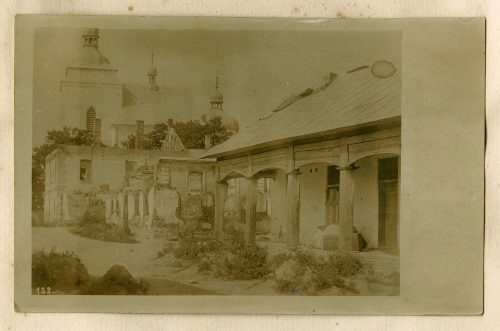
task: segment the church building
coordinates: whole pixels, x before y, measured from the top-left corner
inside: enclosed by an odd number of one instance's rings
[[[121,147],[123,142],[127,140],[130,135],[135,134],[137,121],[142,121],[145,134],[151,132],[156,124],[165,123],[170,119],[182,121],[201,118],[205,122],[214,117],[221,117],[224,126],[232,132],[238,132],[239,128],[238,121],[222,110],[223,96],[218,89],[218,82],[215,93],[210,100],[211,108],[205,113],[200,112],[194,102],[194,97],[189,89],[171,84],[161,86],[158,82],[158,70],[154,63],[154,54],[151,55],[151,61],[144,77],[144,84],[131,84],[120,82],[118,78],[118,69],[114,67],[108,58],[100,51],[99,44],[100,35],[99,30],[94,28],[85,31],[82,36],[82,48],[76,63],[67,67],[65,76],[60,83],[61,103],[59,117],[64,126],[76,127],[90,131],[95,133],[104,145]]]

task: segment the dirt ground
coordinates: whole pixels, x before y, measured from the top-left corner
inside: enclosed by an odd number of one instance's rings
[[[275,290],[273,280],[268,277],[260,280],[227,280],[217,279],[198,273],[196,265],[181,264],[168,255],[159,258],[158,253],[164,246],[167,240],[168,233],[163,229],[133,229],[140,243],[119,243],[102,241],[81,237],[70,232],[68,227],[33,227],[32,238],[32,245],[33,251],[45,250],[66,251],[72,252],[78,256],[92,275],[101,276],[112,266],[116,264],[125,266],[134,277],[141,277],[147,279],[150,284],[149,295],[193,295],[197,294],[206,295],[210,294],[257,295],[284,295]],[[360,295],[389,295],[397,294],[398,288],[376,283],[368,283],[359,279]],[[270,253],[284,251],[284,246],[280,244],[274,245],[267,243]],[[341,295],[335,287],[328,292],[321,295]],[[343,293],[348,295],[356,293]]]

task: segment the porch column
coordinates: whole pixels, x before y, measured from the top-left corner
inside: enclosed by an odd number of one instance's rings
[[[138,204],[139,210],[140,224],[143,225],[144,219],[144,195],[142,191],[139,194],[139,204]]]
[[[127,212],[128,210],[128,216],[127,220],[130,220],[134,215],[135,217],[135,197],[133,192],[129,192],[128,195],[128,207]]]
[[[70,214],[69,209],[68,198],[67,193],[64,193],[63,198],[63,221],[70,221]]]
[[[128,222],[129,206],[128,206],[130,194],[129,192],[123,192],[123,202],[121,202],[121,218],[122,224],[123,226],[128,225]]]
[[[353,195],[354,190],[352,178],[352,174],[353,168],[349,166],[345,167],[337,167],[340,172],[339,185],[339,228],[340,232],[339,245],[339,250],[345,252],[351,252],[352,250],[353,215],[354,200]]]
[[[150,220],[149,207],[148,192],[146,189],[143,193],[144,203],[143,208],[144,212],[144,225],[149,228],[150,228]]]
[[[148,193],[148,205],[147,203],[148,209],[148,225],[147,223],[148,228],[151,228],[153,223],[154,218],[155,198],[155,188],[153,187],[151,187]]]
[[[298,246],[299,242],[300,218],[300,186],[298,177],[300,173],[297,169],[287,174],[287,204],[286,211],[288,234],[288,239],[287,243],[288,247],[294,247]]]
[[[247,179],[246,206],[246,226],[245,237],[247,245],[255,245],[256,225],[256,206],[257,198],[256,200],[257,190],[256,188],[257,184],[257,179],[252,177],[248,178]]]
[[[109,195],[106,196],[105,205],[105,217],[106,223],[109,223],[111,216],[111,196]]]
[[[227,190],[228,185],[226,181],[221,181],[216,183],[215,209],[214,221],[215,237],[217,240],[221,240],[223,236],[224,217],[225,205],[225,201]]]

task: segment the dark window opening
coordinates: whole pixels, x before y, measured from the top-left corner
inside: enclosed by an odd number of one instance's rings
[[[327,185],[330,186],[337,186],[339,185],[340,173],[336,166],[329,166],[327,172]]]
[[[396,157],[390,157],[392,158],[387,158],[379,159],[378,162],[378,179],[381,180],[387,180],[398,179],[398,158]]]
[[[326,225],[334,224],[338,224],[339,220],[339,191],[340,171],[334,166],[328,166],[327,171],[327,179],[326,202],[325,201],[326,209]]]
[[[91,179],[91,161],[89,160],[80,160],[80,180],[85,182],[89,182]]]

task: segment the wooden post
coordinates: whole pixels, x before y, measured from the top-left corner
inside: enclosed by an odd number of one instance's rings
[[[287,175],[287,203],[286,214],[288,226],[288,239],[287,243],[288,247],[294,247],[298,246],[299,242],[300,226],[300,185],[298,180],[298,176],[301,173],[297,170],[294,170]]]
[[[224,218],[225,205],[225,201],[227,189],[227,182],[223,181],[216,183],[215,209],[214,222],[215,237],[217,240],[221,240],[223,236]]]
[[[247,245],[255,245],[256,225],[256,206],[257,198],[256,196],[257,192],[256,188],[257,184],[257,179],[252,177],[248,178],[247,179],[246,206],[246,228],[245,237]]]
[[[353,203],[354,205],[353,197],[352,170],[349,168],[339,168],[340,172],[339,187],[339,222],[340,232],[339,249],[344,252],[351,252],[352,250],[353,215]]]
[[[339,183],[339,229],[340,233],[339,244],[339,250],[348,253],[352,251],[353,214],[354,200],[354,191],[352,179],[352,172],[353,168],[349,164],[348,145],[346,137],[341,139],[341,151],[340,160],[341,166],[337,168],[340,172]]]

